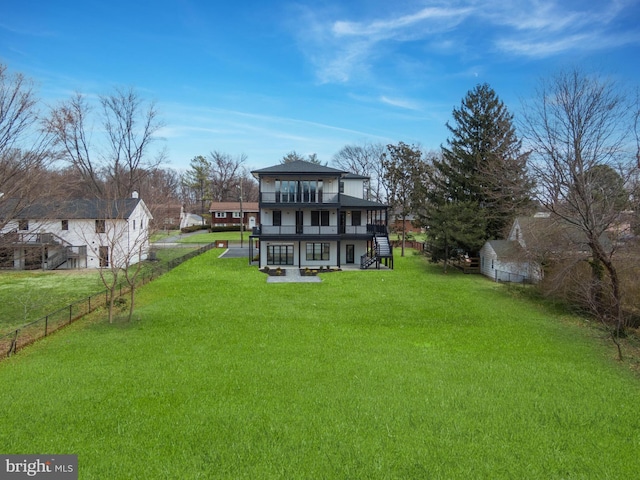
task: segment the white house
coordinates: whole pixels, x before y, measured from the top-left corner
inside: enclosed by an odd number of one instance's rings
[[[7,222],[0,233],[0,267],[18,269],[54,269],[121,267],[139,262],[147,257],[149,248],[149,223],[152,217],[144,202],[134,193],[133,198],[111,201],[92,199],[81,199],[28,205]]]
[[[357,263],[363,268],[384,263],[393,267],[393,254],[388,240],[387,219],[387,205],[365,199],[368,177],[351,174],[345,171],[304,161],[296,161],[252,171],[259,183],[259,225],[253,231],[251,249],[257,244],[260,266],[335,267]],[[250,250],[250,258],[255,258],[254,254]]]
[[[530,217],[517,217],[514,221],[507,239],[503,240],[488,240],[480,251],[481,274],[498,281],[525,282],[536,283],[542,279],[544,274],[542,262],[547,263],[555,262],[562,258],[589,258],[591,251],[584,233],[574,226],[562,220],[547,213],[539,213]],[[611,245],[609,238],[604,233],[599,239],[605,249],[609,249]]]

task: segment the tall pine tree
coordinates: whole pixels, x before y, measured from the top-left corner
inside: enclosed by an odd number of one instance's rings
[[[531,206],[530,193],[534,186],[527,175],[526,164],[527,156],[521,153],[521,143],[515,132],[512,116],[488,84],[477,85],[463,100],[460,107],[453,110],[453,124],[447,123],[451,136],[442,148],[442,158],[433,160],[429,194],[430,207],[427,211],[427,223],[431,231],[442,231],[438,226],[443,209],[451,214],[457,204],[460,208],[460,218],[469,218],[469,211],[475,209],[478,219],[484,219],[465,226],[463,235],[451,235],[456,248],[475,255],[486,239],[501,237],[515,216]]]

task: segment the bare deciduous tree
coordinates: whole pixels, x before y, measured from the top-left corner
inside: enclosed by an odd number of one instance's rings
[[[106,96],[101,96],[100,100],[103,110],[104,127],[107,135],[107,148],[103,156],[108,184],[115,188],[115,198],[124,198],[140,187],[141,182],[149,172],[155,170],[164,158],[164,151],[159,152],[156,156],[150,156],[148,151],[151,143],[155,140],[155,135],[163,125],[154,103],[145,104],[137,93],[132,89],[116,89],[113,94]]]
[[[399,142],[399,145],[387,145],[388,154],[384,156],[383,163],[385,170],[384,182],[389,190],[389,202],[393,209],[392,216],[402,221],[401,256],[405,254],[406,223],[408,215],[414,213],[414,203],[415,189],[426,168],[426,164],[423,160],[421,151],[418,147]]]
[[[5,65],[0,64],[0,231],[2,231],[8,221],[12,220],[21,209],[38,198],[44,193],[41,188],[47,166],[54,159],[50,148],[50,137],[39,128],[39,120],[38,102],[32,82],[20,73],[10,73]]]
[[[211,165],[212,199],[219,202],[228,201],[235,201],[237,196],[236,188],[239,184],[239,180],[244,174],[242,168],[247,159],[246,154],[241,154],[235,157],[228,154],[217,151],[212,151],[209,155],[209,161]]]
[[[549,80],[542,83],[535,101],[525,105],[523,127],[529,145],[533,151],[534,161],[531,165],[538,183],[538,201],[567,225],[579,232],[576,241],[587,244],[591,269],[590,299],[588,303],[594,313],[608,325],[614,325],[613,335],[618,336],[624,333],[625,322],[622,307],[622,290],[615,260],[617,242],[608,240],[608,236],[619,221],[624,207],[618,199],[607,194],[607,189],[612,188],[610,172],[616,172],[624,185],[637,171],[636,151],[631,151],[633,124],[631,113],[637,112],[637,106],[629,105],[628,98],[615,84],[596,76],[590,76],[576,70],[561,73]]]
[[[334,155],[332,162],[335,166],[349,172],[356,174],[370,177],[369,191],[368,199],[381,202],[386,200],[388,193],[385,189],[385,184],[382,180],[384,176],[384,166],[383,162],[385,153],[385,145],[378,143],[365,143],[362,145],[347,145]]]
[[[120,281],[124,277],[130,288],[129,320],[131,317],[134,306],[136,283],[142,267],[141,261],[148,250],[149,242],[149,225],[145,223],[144,203],[134,198],[125,199],[92,199],[94,211],[103,217],[95,220],[95,226],[90,222],[83,222],[76,233],[84,239],[87,245],[89,256],[97,259],[99,263],[99,272],[101,280],[108,293],[108,313],[109,323],[113,322],[114,307],[116,298],[116,289]]]
[[[112,94],[100,97],[101,113],[97,120],[94,116],[92,107],[83,95],[77,94],[52,110],[49,118],[46,122],[46,130],[52,134],[64,160],[68,162],[81,178],[85,188],[90,194],[103,199],[107,194],[111,197],[125,198],[140,187],[148,173],[155,170],[164,159],[164,151],[153,154],[150,150],[157,133],[163,124],[159,119],[157,111],[153,102],[146,104],[133,89],[116,89]],[[100,121],[101,128],[94,132],[93,121]]]

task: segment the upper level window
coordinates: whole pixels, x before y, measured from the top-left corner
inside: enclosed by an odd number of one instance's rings
[[[104,219],[98,219],[100,220],[95,220],[95,232],[98,233],[105,233],[106,231],[106,223]]]
[[[68,220],[61,220],[61,230],[65,231],[69,230],[69,225]]]
[[[275,179],[275,201],[285,203],[315,203],[323,199],[317,195],[322,193],[322,180],[285,180]]]
[[[344,190],[345,186],[343,181],[340,181],[339,184],[339,193],[343,194],[344,192]]]
[[[133,229],[135,232],[136,228],[136,221],[137,220],[133,219],[132,224]]]
[[[351,214],[352,226],[360,226],[361,224],[361,211],[352,211]]]
[[[233,218],[241,218],[241,215],[239,211],[234,211],[233,214]]]
[[[29,225],[28,220],[19,220],[18,225],[18,230],[22,230],[24,231],[29,230]]]
[[[329,226],[329,211],[311,211],[311,226]]]
[[[281,226],[281,216],[282,212],[279,210],[274,210],[273,213],[273,226]]]
[[[227,213],[225,212],[215,212],[215,218],[225,218],[227,217]]]

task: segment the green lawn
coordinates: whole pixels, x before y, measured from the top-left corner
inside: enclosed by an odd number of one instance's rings
[[[4,270],[0,271],[0,335],[7,333],[11,330],[38,319],[70,304],[85,299],[89,296],[106,290],[96,269],[83,269],[82,270],[32,271],[16,271]],[[184,255],[198,247],[167,248],[157,249],[157,257],[159,262],[165,262]],[[159,263],[148,263],[145,268],[152,268]]]
[[[45,315],[104,289],[97,270],[84,270],[67,271],[0,271],[0,335],[6,333],[10,330],[35,320]]]
[[[504,479],[635,478],[639,469],[640,419],[637,410],[640,399],[640,382],[629,370],[613,361],[614,349],[576,319],[562,318],[478,276],[445,275],[419,257],[396,258],[396,270],[326,273],[319,284],[266,284],[266,277],[243,259],[217,259],[221,250],[213,250],[173,270],[140,290],[139,307],[132,322],[82,321],[0,363],[0,451],[7,453],[78,453],[80,479],[312,478],[425,478]]]

